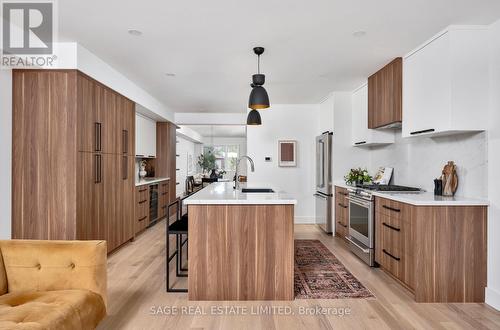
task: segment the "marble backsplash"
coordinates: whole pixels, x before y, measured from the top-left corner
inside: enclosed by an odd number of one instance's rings
[[[375,173],[380,166],[394,167],[393,183],[403,185],[420,187],[433,192],[434,185],[433,180],[441,175],[442,168],[450,159],[456,163],[459,180],[457,195],[469,197],[487,197],[488,188],[487,175],[488,170],[487,143],[487,136],[485,132],[473,133],[467,133],[444,137],[436,137],[432,138],[426,137],[402,138],[399,130],[396,134],[396,143],[387,146],[371,148],[369,154],[370,172]]]

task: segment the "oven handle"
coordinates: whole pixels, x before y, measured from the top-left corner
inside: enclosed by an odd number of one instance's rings
[[[323,198],[323,199],[327,199],[329,197],[316,193],[314,194],[313,195],[313,196]]]
[[[358,248],[365,253],[369,253],[370,252],[369,249],[366,249],[362,247],[351,239],[350,237],[346,236],[345,239],[354,245]]]
[[[347,197],[348,201],[360,206],[367,208],[370,208],[371,206],[371,202],[366,201],[357,199],[352,197]]]

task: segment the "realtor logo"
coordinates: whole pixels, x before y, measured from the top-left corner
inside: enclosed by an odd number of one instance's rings
[[[37,2],[18,2],[4,1],[2,4],[2,39],[3,55],[43,55],[52,54],[53,50],[54,27],[53,20],[53,4],[51,1]]]

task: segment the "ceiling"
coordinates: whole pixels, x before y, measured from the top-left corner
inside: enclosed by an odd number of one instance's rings
[[[246,137],[246,126],[234,125],[181,125],[191,129],[195,131],[204,137]]]
[[[330,92],[336,90],[354,90],[372,73],[395,57],[403,55],[450,24],[488,24],[500,18],[500,0],[377,0],[311,0],[256,0],[250,1],[218,0],[208,2],[204,0],[178,1],[152,0],[135,1],[111,0],[59,1],[59,36],[62,41],[76,41],[93,52],[177,112],[245,112],[250,90],[251,75],[256,72],[256,57],[251,50],[255,45],[267,48],[262,58],[262,72],[266,74],[266,86],[272,103],[318,103]],[[133,36],[128,33],[129,28],[142,31],[142,36]],[[365,31],[366,35],[358,38],[352,34],[358,31]],[[175,77],[167,76],[166,73],[175,73]]]

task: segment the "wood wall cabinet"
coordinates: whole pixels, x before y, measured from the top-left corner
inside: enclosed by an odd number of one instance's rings
[[[400,127],[402,120],[402,58],[396,58],[380,70],[368,78],[368,128],[372,129],[384,127]]]
[[[368,123],[368,85],[365,84],[353,92],[352,97],[352,123],[351,121],[352,129],[352,145],[356,147],[364,147],[382,145],[394,143],[395,139],[394,132],[385,130],[380,130],[370,129]]]
[[[155,169],[157,177],[166,177],[170,179],[169,188],[168,186],[169,192],[168,194],[169,204],[176,200],[176,184],[177,186],[176,177],[176,131],[177,127],[175,124],[168,122],[157,122],[157,131],[156,136],[157,140],[156,144],[157,148],[156,167]],[[171,215],[175,214],[175,207],[171,207]]]
[[[13,161],[17,166],[13,166],[13,202],[12,237],[19,239],[58,239],[63,240],[86,239],[107,239],[109,252],[133,237],[134,147],[135,136],[134,103],[77,70],[13,70]]]
[[[487,206],[415,206],[378,197],[375,200],[376,207],[375,221],[376,225],[375,258],[377,263],[415,293],[416,302],[484,302],[484,292],[486,285],[486,238]]]
[[[489,37],[487,27],[457,27],[447,29],[431,39],[405,57],[403,63],[403,137],[446,135],[485,130],[488,126],[487,120],[488,116],[489,65],[485,57],[488,52]]]
[[[349,209],[348,194],[347,189],[339,187],[335,187],[335,234],[339,237],[345,239],[349,232]]]

